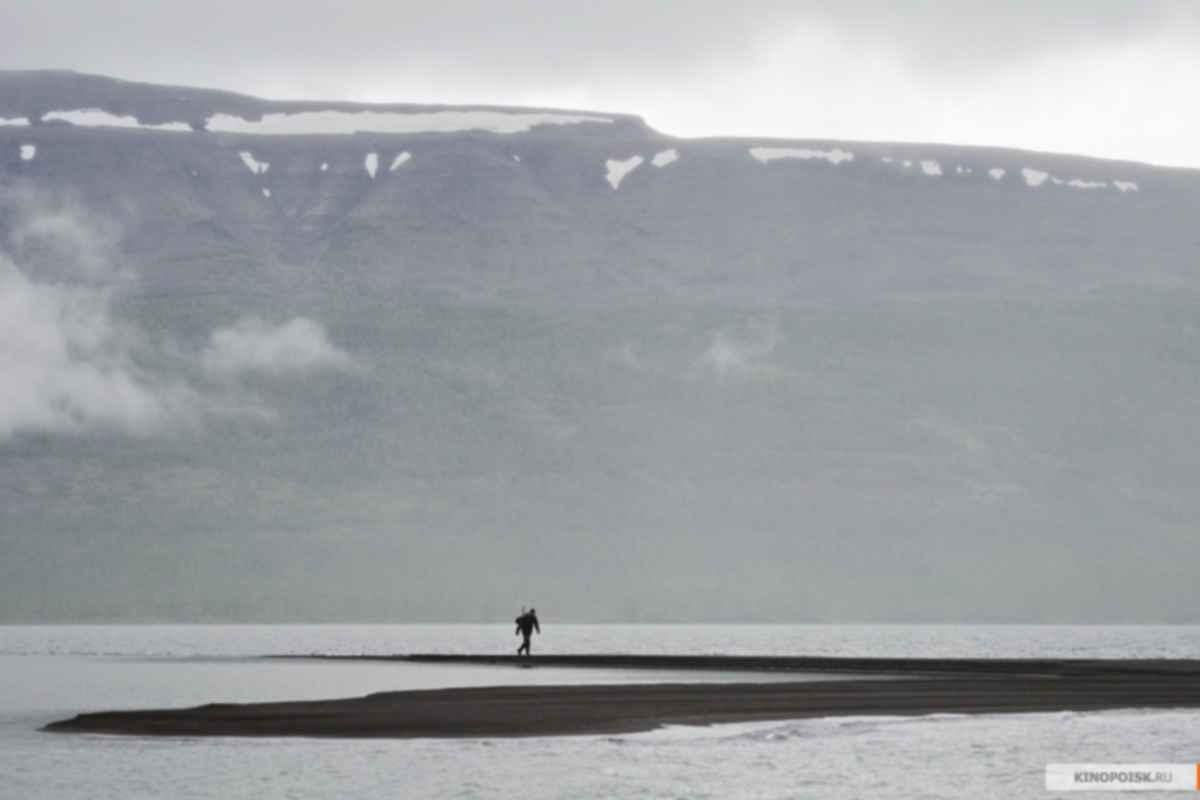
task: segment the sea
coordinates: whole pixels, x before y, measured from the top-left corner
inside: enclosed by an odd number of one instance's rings
[[[518,643],[509,625],[91,625],[87,626],[0,626],[0,796],[3,800],[173,798],[529,798],[1043,798],[1047,763],[1193,763],[1200,760],[1200,711],[1136,709],[1082,713],[846,717],[698,727],[674,726],[641,734],[507,739],[338,740],[293,738],[157,738],[43,733],[41,726],[84,711],[237,702],[348,697],[382,691],[461,686],[678,681],[779,680],[778,675],[460,665],[262,659],[269,654],[513,653]],[[543,634],[533,639],[536,653],[629,653],[964,657],[1200,658],[1200,626],[688,625],[558,625],[543,619]]]

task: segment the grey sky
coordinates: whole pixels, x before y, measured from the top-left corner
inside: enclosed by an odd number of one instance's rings
[[[417,4],[401,2],[198,2],[48,0],[0,6],[0,67],[63,67],[141,80],[214,86],[274,97],[546,104],[635,112],[662,131],[686,137],[723,134],[949,142],[1023,147],[1200,167],[1200,106],[1187,99],[1200,80],[1200,6],[1190,0],[957,2],[861,0],[749,0],[738,4],[613,2],[576,4],[529,0],[502,3],[456,0]]]

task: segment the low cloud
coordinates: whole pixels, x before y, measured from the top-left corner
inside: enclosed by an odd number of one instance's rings
[[[780,370],[769,361],[779,342],[777,326],[772,322],[752,322],[736,330],[722,329],[712,334],[709,346],[701,356],[699,362],[704,369],[722,378],[766,378],[779,376]]]
[[[8,258],[0,254],[0,441],[20,431],[65,432],[110,429],[143,436],[182,420],[195,420],[202,405],[199,396],[183,382],[154,375],[139,365],[138,355],[144,344],[136,332],[118,325],[111,314],[109,290],[38,282],[29,277]]]
[[[992,449],[985,438],[970,427],[940,414],[929,412],[914,419],[912,425],[917,429],[932,435],[941,441],[951,445],[961,452],[972,456],[981,457],[988,455]]]
[[[0,189],[0,216],[10,223],[8,237],[0,241],[0,443],[22,432],[73,434],[110,431],[142,436],[196,426],[217,416],[272,420],[274,412],[233,378],[244,372],[305,373],[320,369],[358,369],[352,358],[330,342],[323,328],[312,320],[297,318],[276,327],[252,318],[213,332],[203,352],[185,349],[169,338],[154,337],[115,314],[114,298],[135,275],[118,267],[114,255],[120,236],[116,225],[87,211],[77,202],[28,190]],[[201,373],[223,377],[221,385],[200,379]]]
[[[122,323],[113,313],[112,298],[126,275],[114,266],[113,254],[120,235],[114,223],[85,212],[74,197],[49,195],[26,186],[0,188],[0,213],[8,222],[8,238],[0,242],[0,441],[23,431],[65,433],[111,430],[140,436],[195,421],[203,414],[207,402],[181,377],[173,377],[148,366],[158,360],[156,350],[136,328]]]
[[[115,256],[120,238],[119,226],[107,219],[87,212],[73,194],[51,194],[23,185],[15,187],[0,188],[0,207],[11,216],[7,248],[16,263],[35,266],[40,277],[75,283],[84,282],[93,285],[106,285],[129,280],[133,277],[129,272],[115,267]]]
[[[634,344],[626,342],[618,348],[608,350],[605,354],[606,360],[631,370],[640,372],[648,369],[640,350]]]
[[[202,357],[204,369],[212,375],[230,377],[245,373],[259,373],[276,376],[330,369],[348,371],[358,369],[357,363],[344,351],[335,346],[319,323],[304,317],[296,317],[285,323],[273,325],[255,317],[246,317],[231,326],[214,330]]]

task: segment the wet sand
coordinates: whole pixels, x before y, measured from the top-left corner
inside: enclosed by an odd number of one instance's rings
[[[207,705],[188,709],[120,711],[84,714],[46,726],[47,731],[180,736],[431,737],[499,737],[629,733],[650,730],[666,724],[706,724],[850,715],[919,715],[935,713],[1001,713],[1098,710],[1124,708],[1200,708],[1200,661],[767,658],[639,656],[561,656],[532,658],[531,665],[593,667],[855,674],[852,679],[796,682],[489,687],[379,693],[361,698],[300,702]],[[333,657],[337,658],[452,663],[513,664],[516,658],[480,656]]]

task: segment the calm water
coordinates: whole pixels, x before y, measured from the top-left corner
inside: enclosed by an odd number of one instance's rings
[[[449,741],[158,739],[40,734],[40,724],[86,710],[236,701],[354,696],[376,691],[458,685],[732,679],[732,675],[367,663],[267,662],[254,657],[270,653],[508,652],[517,642],[508,626],[0,626],[0,798],[203,798],[742,797],[1041,797],[1044,765],[1052,761],[1131,761],[1192,762],[1200,759],[1200,712],[1125,711],[1100,713],[959,717],[829,719],[696,729],[678,728],[633,736]],[[547,626],[534,652],[636,652],[848,655],[1146,657],[1200,657],[1200,627],[842,626]]]

